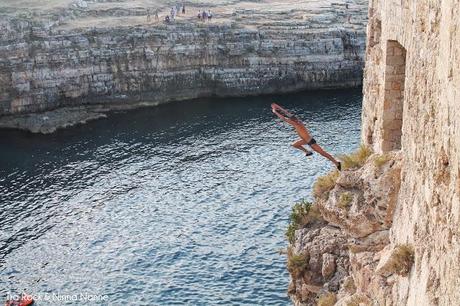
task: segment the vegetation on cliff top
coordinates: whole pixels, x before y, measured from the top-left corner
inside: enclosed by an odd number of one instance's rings
[[[358,150],[350,154],[344,155],[340,155],[339,158],[342,163],[342,170],[353,169],[359,168],[363,166],[369,157],[372,153],[372,150],[368,146],[361,145]],[[319,177],[315,183],[313,187],[313,194],[315,198],[328,197],[329,193],[334,187],[339,176],[339,172],[335,170],[331,172],[324,176]]]
[[[372,150],[368,147],[364,145],[361,145],[358,150],[350,154],[344,155],[339,156],[339,158],[342,162],[342,169],[344,170],[354,168],[358,168],[362,167],[372,153]]]
[[[321,216],[318,210],[312,203],[303,200],[300,202],[295,204],[292,208],[290,217],[290,221],[288,227],[286,231],[286,236],[291,244],[295,243],[294,242],[295,231],[303,227],[307,224],[313,220],[318,220]]]
[[[324,176],[319,177],[313,186],[313,194],[315,198],[320,198],[323,196],[328,197],[329,193],[334,187],[339,176],[339,172],[337,171],[333,171]]]

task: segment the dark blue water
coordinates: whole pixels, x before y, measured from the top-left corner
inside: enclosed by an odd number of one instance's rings
[[[35,135],[13,131],[0,131],[0,296],[25,291],[41,300],[37,305],[62,304],[55,299],[68,297],[69,304],[82,305],[100,304],[119,305],[230,305],[289,305],[286,293],[289,278],[285,266],[285,257],[278,252],[287,246],[284,235],[291,206],[299,199],[310,199],[313,180],[333,167],[328,161],[315,154],[311,159],[288,146],[296,137],[292,130],[277,123],[269,107],[274,100],[299,114],[308,124],[319,144],[334,154],[355,150],[359,142],[361,103],[361,90],[339,91],[298,93],[293,95],[226,99],[202,99],[113,114],[109,118],[49,135]],[[81,300],[83,294],[94,295],[103,301],[91,302]]]

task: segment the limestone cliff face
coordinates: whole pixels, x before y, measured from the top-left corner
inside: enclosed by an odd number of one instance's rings
[[[332,189],[317,199],[315,205],[321,212],[322,226],[313,228],[311,223],[296,231],[295,242],[291,246],[297,255],[308,254],[300,272],[294,273],[290,293],[295,304],[350,305],[457,305],[460,298],[459,284],[460,280],[460,240],[458,235],[460,223],[460,120],[458,114],[460,107],[460,2],[455,0],[437,2],[429,1],[386,1],[374,0],[370,2],[364,90],[362,142],[373,148],[375,154],[369,158],[362,168],[346,171],[330,179]],[[331,266],[329,256],[337,262],[335,272],[322,276],[323,268]],[[332,228],[331,233],[313,237],[312,230],[321,232]],[[323,249],[314,248],[316,237],[321,237]],[[346,251],[340,242],[347,238]],[[318,275],[314,279],[307,275]]]
[[[360,303],[382,305],[392,304],[391,292],[397,273],[404,274],[411,266],[411,254],[412,250],[408,249],[408,254],[398,254],[388,259],[392,253],[406,251],[405,249],[391,248],[389,237],[400,187],[402,160],[401,153],[389,153],[385,155],[373,154],[361,168],[346,170],[336,177],[334,181],[317,196],[313,207],[320,212],[295,233],[295,241],[290,247],[289,261],[297,257],[304,259],[304,264],[300,270],[291,273],[292,277],[289,293],[295,305],[311,305],[319,303],[328,296],[339,305],[356,305]]]
[[[352,9],[358,13],[350,23],[343,13],[346,4],[326,2],[324,7],[318,8],[308,7],[277,11],[261,10],[234,12],[222,21],[217,18],[211,23],[199,23],[192,17],[167,25],[160,22],[153,25],[135,24],[85,27],[68,18],[51,24],[46,24],[10,17],[2,19],[0,23],[0,115],[42,111],[62,106],[92,104],[117,105],[137,105],[147,103],[153,104],[162,102],[208,96],[237,96],[287,92],[308,89],[348,87],[361,85],[365,35],[365,11],[355,9],[361,1],[351,2]],[[103,14],[100,9],[81,15]],[[93,4],[89,3],[89,11]]]

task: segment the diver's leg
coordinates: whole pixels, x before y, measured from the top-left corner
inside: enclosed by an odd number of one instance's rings
[[[338,161],[332,156],[321,148],[317,143],[310,145],[311,148],[318,153],[328,159],[332,162],[337,166],[339,166],[339,161]]]
[[[293,147],[297,149],[301,150],[307,154],[307,155],[311,155],[313,153],[302,146],[307,144],[306,140],[300,139],[291,144]]]

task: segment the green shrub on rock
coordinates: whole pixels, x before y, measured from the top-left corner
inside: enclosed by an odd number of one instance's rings
[[[372,150],[368,147],[364,145],[361,145],[359,149],[355,152],[350,154],[344,155],[339,156],[339,158],[342,162],[342,168],[343,170],[362,167],[372,153]]]
[[[287,258],[287,265],[288,271],[294,276],[292,277],[297,277],[301,275],[306,269],[308,266],[309,258],[308,254],[294,254],[292,247],[288,247]]]
[[[295,204],[292,208],[288,227],[286,231],[286,236],[291,244],[294,244],[294,239],[295,231],[303,227],[313,220],[321,219],[321,216],[318,210],[312,203],[303,200],[300,202]]]
[[[343,209],[347,209],[350,206],[353,199],[353,197],[352,193],[348,192],[344,192],[340,195],[339,199],[338,206],[339,207]]]
[[[316,181],[313,187],[313,195],[317,198],[328,197],[329,193],[334,187],[339,176],[339,172],[338,171],[334,171],[324,176],[319,177]]]

